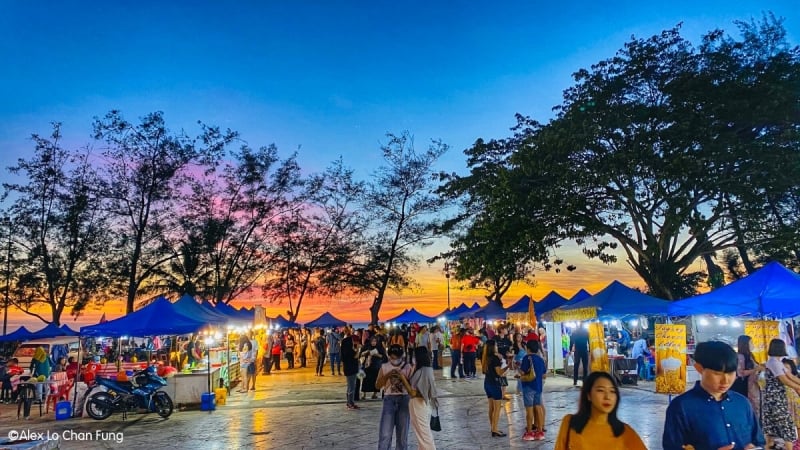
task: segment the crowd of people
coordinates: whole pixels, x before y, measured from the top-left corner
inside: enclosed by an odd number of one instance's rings
[[[288,368],[305,367],[310,356],[316,358],[316,376],[341,375],[346,379],[346,407],[351,410],[359,409],[358,400],[383,398],[379,430],[379,448],[406,448],[410,431],[414,430],[421,449],[435,449],[435,441],[429,423],[432,415],[437,415],[438,405],[434,371],[446,368],[442,360],[443,348],[450,347],[450,380],[479,378],[478,359],[487,401],[488,432],[499,439],[506,436],[499,424],[502,401],[510,399],[505,392],[509,382],[515,383],[525,408],[525,432],[521,438],[527,441],[544,440],[546,417],[543,396],[547,373],[547,339],[544,328],[522,330],[511,324],[495,328],[484,326],[476,330],[466,323],[443,333],[441,327],[409,326],[389,328],[371,325],[365,329],[355,330],[350,326],[328,330],[288,330],[282,333],[275,332],[266,339],[244,336],[240,342],[240,358],[246,375],[242,390],[254,389],[256,372],[268,374],[281,369],[281,359],[286,359]],[[786,345],[778,338],[770,343],[767,361],[756,361],[752,354],[752,340],[747,336],[740,336],[737,350],[723,342],[706,342],[696,345],[693,364],[701,378],[694,387],[673,399],[667,410],[662,441],[664,450],[718,449],[800,448],[800,381],[794,361],[786,358]],[[588,336],[580,326],[573,335],[570,345],[575,360],[574,385],[581,381],[577,412],[563,417],[556,439],[555,449],[584,449],[593,448],[638,450],[646,448],[636,431],[619,419],[620,393],[617,379],[607,372],[588,372]],[[626,339],[627,350],[640,361],[648,356],[650,344],[646,336],[638,334]],[[578,377],[578,366],[583,366],[583,377]]]

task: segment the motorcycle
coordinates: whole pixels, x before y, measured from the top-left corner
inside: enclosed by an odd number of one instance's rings
[[[103,420],[109,417],[115,410],[123,413],[123,420],[127,419],[127,413],[143,409],[152,412],[156,412],[160,417],[167,418],[172,414],[174,408],[172,400],[167,393],[158,390],[167,385],[167,381],[155,373],[154,366],[137,372],[131,378],[132,382],[123,382],[110,379],[96,378],[96,383],[92,390],[102,385],[107,391],[96,392],[90,395],[86,405],[86,413],[95,420]]]

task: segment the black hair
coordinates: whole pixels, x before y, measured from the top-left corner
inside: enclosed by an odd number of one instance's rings
[[[767,354],[770,356],[777,356],[775,357],[787,356],[786,345],[784,341],[780,339],[772,339],[769,345]]]
[[[752,340],[751,336],[744,335],[740,335],[737,340],[737,353],[744,356],[745,366],[746,370],[752,369],[756,363],[750,348]]]
[[[529,352],[534,353],[538,353],[540,349],[540,342],[533,339],[526,341],[526,347]]]
[[[414,350],[414,356],[416,364],[415,372],[418,368],[425,367],[431,367],[431,360],[430,355],[426,347],[416,347]]]
[[[496,341],[489,339],[484,345],[483,352],[481,360],[482,373],[486,373],[489,363],[489,359],[496,356]]]
[[[395,356],[399,357],[403,356],[403,347],[398,344],[393,344],[391,345],[390,345],[387,352],[389,356]]]
[[[580,434],[588,423],[591,413],[592,406],[590,400],[591,390],[598,379],[604,378],[611,382],[616,393],[617,399],[612,411],[608,415],[608,422],[615,437],[621,436],[625,430],[625,425],[617,416],[617,412],[621,399],[617,382],[611,375],[605,372],[595,371],[590,374],[584,381],[581,389],[579,403],[579,411],[570,419],[570,426],[576,433]]]
[[[708,341],[697,344],[694,355],[694,361],[705,369],[726,373],[736,372],[738,363],[737,354],[729,344],[721,341]]]
[[[792,359],[788,358],[783,358],[782,362],[790,367],[790,370],[793,376],[798,376],[798,371],[797,367],[795,363]]]

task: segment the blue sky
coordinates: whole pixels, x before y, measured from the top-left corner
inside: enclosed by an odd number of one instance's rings
[[[462,150],[479,137],[506,137],[516,112],[546,120],[577,69],[612,55],[630,35],[648,36],[682,21],[686,35],[693,38],[715,27],[733,30],[732,20],[758,16],[767,9],[785,17],[794,43],[800,32],[796,1],[609,2],[573,3],[530,1],[397,2],[379,1],[346,2],[129,2],[16,2],[6,1],[0,22],[0,56],[5,65],[0,91],[0,140],[3,168],[30,149],[29,133],[46,133],[50,121],[62,121],[69,143],[87,144],[91,119],[115,107],[132,119],[154,110],[163,110],[171,127],[195,132],[197,119],[238,130],[250,145],[276,144],[286,154],[300,147],[300,162],[306,170],[319,170],[340,154],[365,176],[379,161],[378,147],[386,132],[411,131],[421,146],[438,137],[453,148],[442,166],[456,170],[463,168]]]
[[[0,165],[4,168],[31,151],[30,133],[48,134],[51,121],[61,121],[67,146],[88,144],[92,118],[118,108],[132,121],[150,111],[163,110],[170,128],[197,132],[196,120],[237,130],[252,147],[275,143],[284,156],[299,148],[299,162],[305,171],[319,171],[340,155],[364,178],[381,163],[379,148],[386,132],[411,131],[419,147],[439,138],[452,147],[439,168],[454,171],[464,170],[463,150],[478,138],[507,137],[517,112],[547,121],[576,70],[611,56],[633,35],[647,37],[682,22],[684,35],[696,43],[701,34],[717,27],[735,33],[734,20],[761,16],[764,10],[786,18],[790,42],[800,44],[800,15],[797,1],[597,1],[593,2],[511,1],[326,1],[310,2],[134,1],[88,2],[64,1],[32,2],[0,0]],[[594,276],[598,285],[610,282],[615,270],[631,278],[624,262],[611,267],[599,267],[572,284]]]

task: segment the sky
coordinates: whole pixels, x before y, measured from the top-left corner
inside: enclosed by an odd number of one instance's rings
[[[436,138],[451,147],[437,169],[459,172],[466,169],[463,151],[477,139],[509,137],[516,112],[546,122],[577,70],[612,56],[631,36],[648,37],[681,22],[683,35],[698,44],[700,35],[717,27],[735,34],[734,20],[758,19],[766,10],[784,18],[790,43],[800,44],[800,12],[796,1],[619,1],[611,2],[477,1],[349,1],[235,2],[205,1],[23,2],[0,0],[0,182],[11,178],[5,168],[33,151],[30,134],[49,134],[51,122],[61,122],[65,147],[93,146],[90,136],[92,119],[116,108],[132,121],[152,111],[163,111],[170,129],[198,133],[197,121],[238,131],[250,146],[276,144],[284,157],[297,150],[301,167],[307,173],[321,171],[339,155],[364,179],[382,163],[380,149],[387,133],[411,132],[419,150]],[[610,266],[583,258],[576,247],[564,246],[557,255],[578,266],[576,273],[539,273],[536,286],[514,286],[506,298],[512,301],[527,293],[537,299],[554,289],[568,297],[583,287],[594,293],[616,278],[632,286],[644,286],[623,260]],[[447,307],[447,284],[441,268],[421,264],[415,273],[419,288],[399,294],[389,294],[380,317],[387,318],[412,305],[431,315]],[[352,322],[368,319],[368,303],[346,298],[305,304],[299,320],[307,322],[326,310]],[[451,305],[482,300],[482,292],[463,290],[451,282]],[[107,305],[107,317],[119,316],[123,310],[120,302]],[[447,247],[443,241],[419,255],[427,258]],[[78,322],[93,323],[103,312],[91,310]],[[38,323],[12,312],[9,324]],[[286,311],[285,305],[267,305],[268,315]]]

